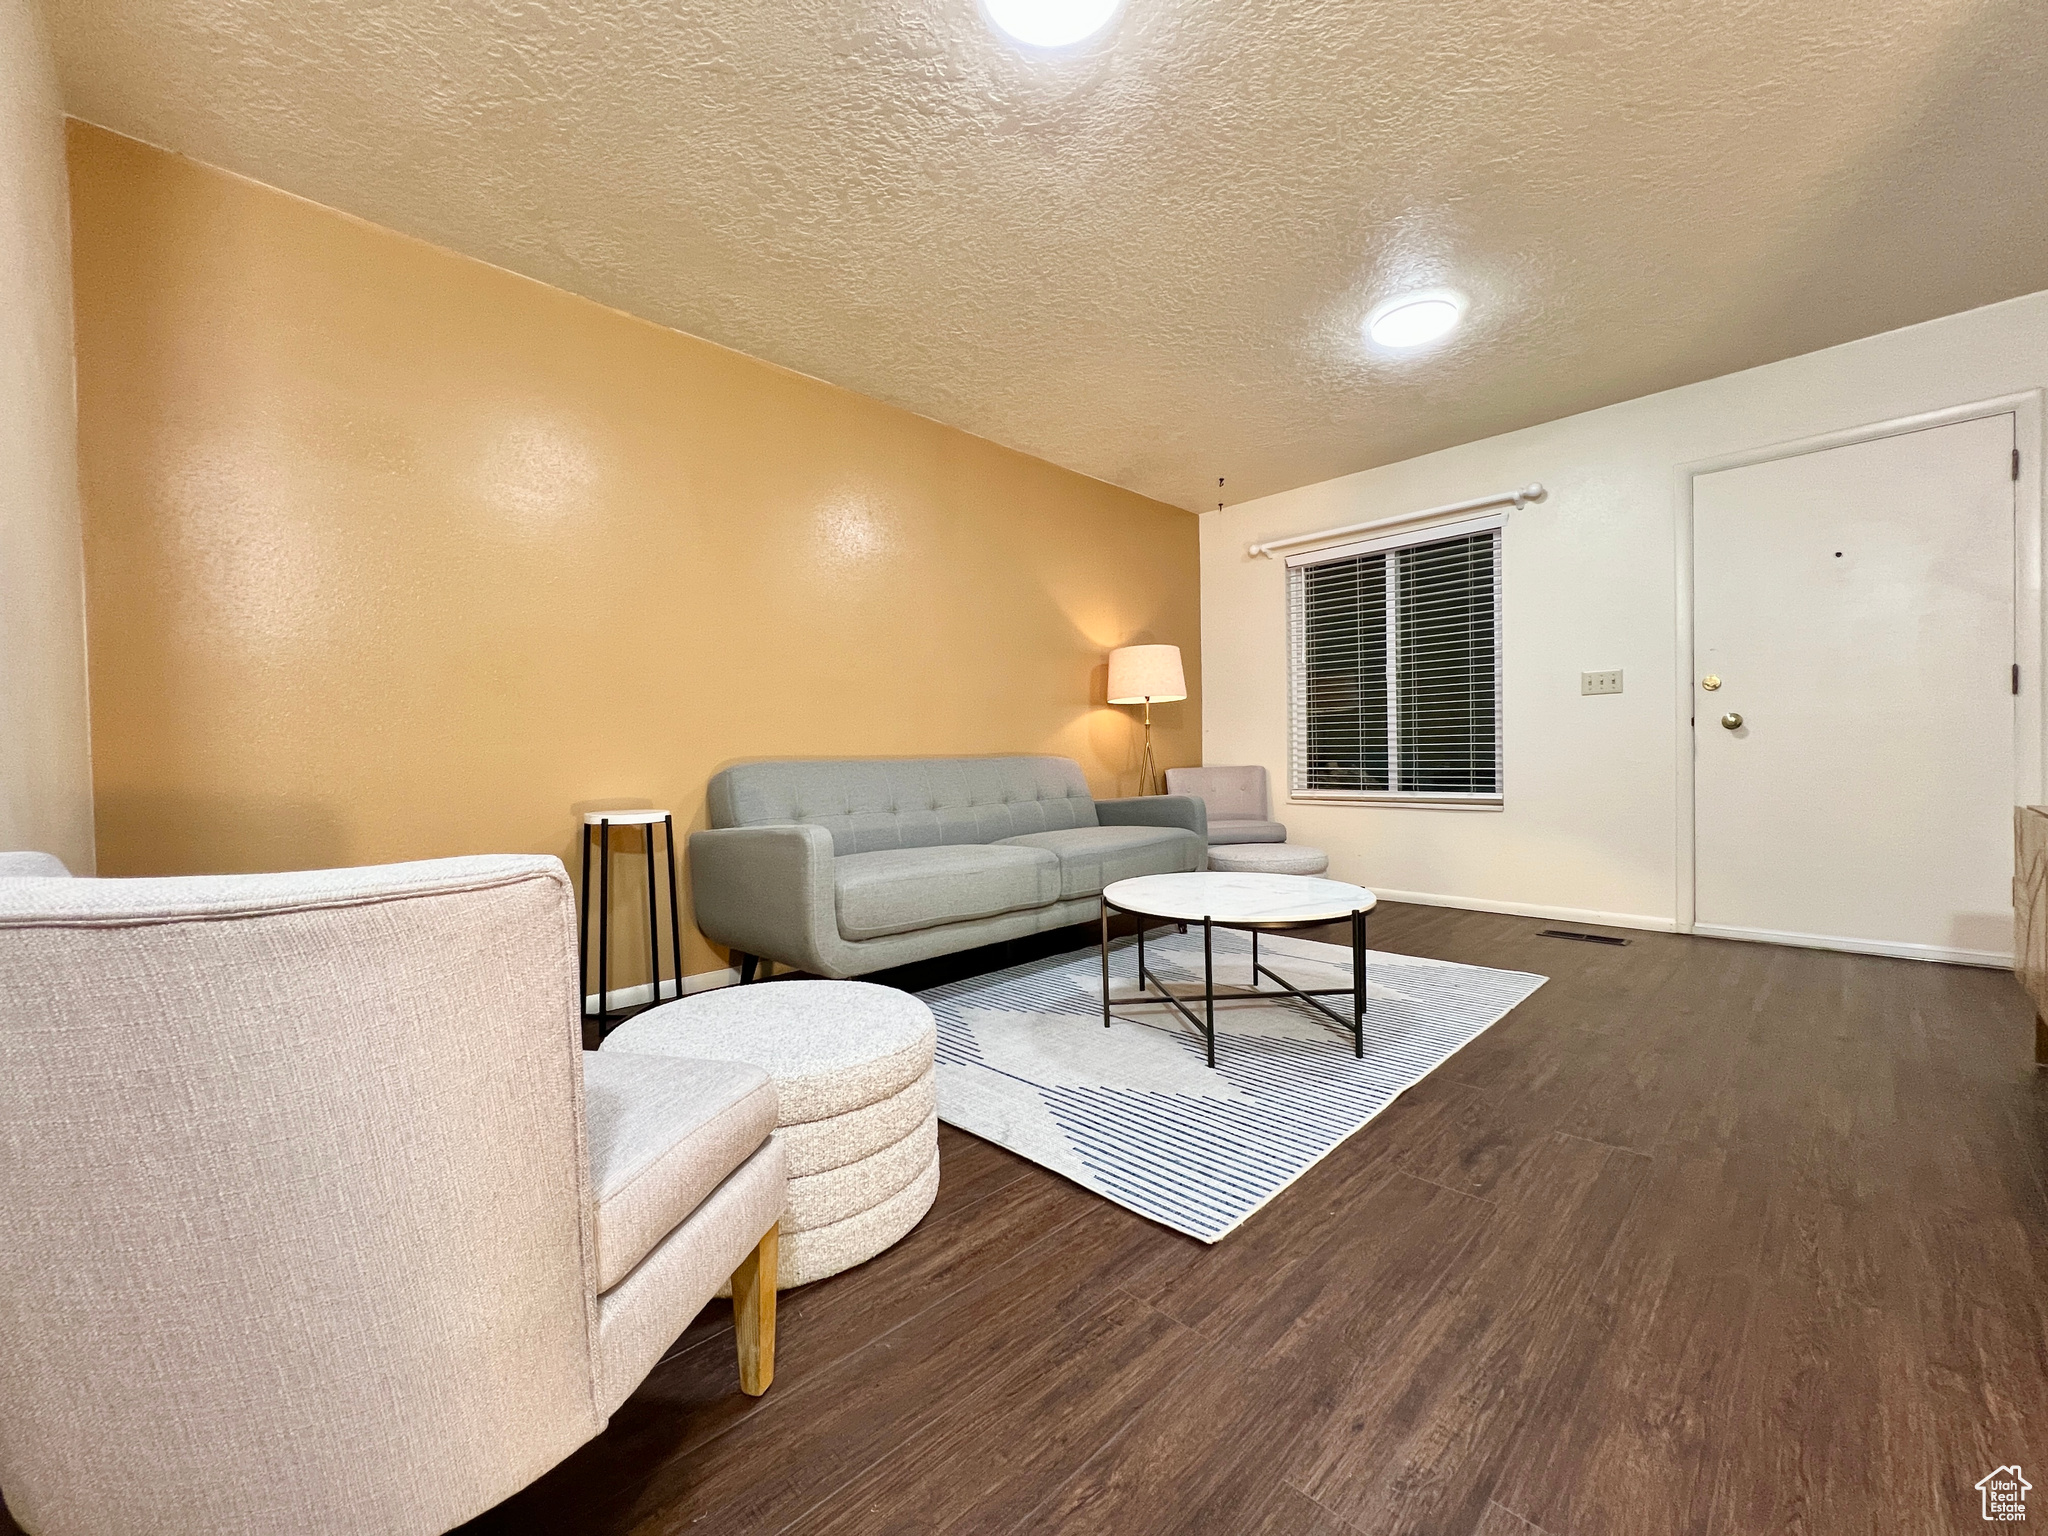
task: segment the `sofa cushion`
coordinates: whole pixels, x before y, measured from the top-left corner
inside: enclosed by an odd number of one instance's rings
[[[599,1293],[615,1286],[767,1140],[777,1124],[777,1098],[766,1071],[746,1063],[618,1052],[584,1052],[584,1084]]]
[[[1210,819],[1265,819],[1269,814],[1266,769],[1259,765],[1168,768],[1166,775],[1169,793],[1193,795],[1205,801]]]
[[[891,849],[990,843],[1021,834],[1097,825],[1095,802],[1077,762],[1051,755],[976,759],[837,760],[775,761],[736,765],[712,776],[706,804],[712,828],[798,823],[822,826],[833,836],[835,853],[842,856]]]
[[[1039,849],[1000,845],[968,844],[910,849],[896,849],[846,855],[833,860],[838,927],[847,940],[864,940],[1047,905],[1059,898],[1062,872],[1056,855]]]
[[[1276,821],[1247,818],[1217,818],[1212,815],[1208,824],[1208,844],[1283,843],[1287,840],[1287,827]]]
[[[1151,874],[1187,872],[1205,868],[1207,854],[1204,840],[1192,831],[1174,827],[1114,826],[1081,828],[1024,835],[1005,840],[1005,845],[1047,851],[1058,857],[1060,899],[1069,899],[1098,894],[1105,885],[1122,879]]]

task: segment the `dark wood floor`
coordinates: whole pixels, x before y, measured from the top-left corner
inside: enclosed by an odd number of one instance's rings
[[[998,1149],[945,1130],[938,1204],[906,1242],[859,1270],[783,1297],[777,1384],[762,1401],[739,1396],[728,1313],[707,1311],[597,1442],[472,1528],[477,1532],[1172,1532],[1476,1536],[1953,1530],[1978,1527],[1977,1478],[2048,1449],[2048,1210],[2043,1187],[2048,1101],[2031,1065],[2031,1011],[2007,974],[1647,933],[1618,948],[1537,938],[1541,921],[1391,906],[1375,920],[1374,947],[1546,973],[1553,981],[1388,1110],[1231,1238],[1211,1248],[1164,1231]]]
[[[1217,1247],[1174,1236],[994,1147],[945,1129],[938,1204],[909,1239],[865,1267],[782,1298],[777,1385],[761,1400],[739,1395],[729,1311],[720,1303],[701,1316],[601,1437],[539,1483],[465,1529],[482,1533],[1052,1532],[1476,1536],[1931,1532],[1981,1528],[1974,1482],[2017,1460],[2048,1490],[2048,1241],[2048,1092],[2031,1067],[2031,1011],[2007,974],[1646,933],[1617,948],[1537,938],[1540,921],[1393,906],[1375,920],[1375,948],[1544,972],[1550,983]]]

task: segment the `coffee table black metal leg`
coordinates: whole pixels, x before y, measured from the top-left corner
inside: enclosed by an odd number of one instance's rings
[[[1251,967],[1250,986],[1253,990],[1257,990],[1259,977],[1259,930],[1255,927],[1250,930],[1251,948]]]
[[[1354,1031],[1355,1056],[1363,1059],[1363,1023],[1368,989],[1367,975],[1366,920],[1364,911],[1357,911],[1352,914],[1353,987]]]
[[[1110,999],[1109,944],[1109,905],[1105,898],[1101,903],[1101,932],[1100,936],[1103,1022],[1105,1029],[1111,1026]]]
[[[1204,939],[1206,1064],[1212,1069],[1215,1065],[1215,986],[1213,970],[1213,924],[1206,916],[1203,921]]]

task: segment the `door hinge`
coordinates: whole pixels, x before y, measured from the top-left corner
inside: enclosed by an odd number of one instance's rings
[[[2016,696],[2020,693],[2020,667],[2019,663],[2013,663],[2011,670],[2011,693]]]
[[[2012,481],[2017,482],[2020,477],[2020,450],[2015,446],[2011,452],[2010,464]]]

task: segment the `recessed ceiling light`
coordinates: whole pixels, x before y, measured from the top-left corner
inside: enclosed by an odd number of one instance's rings
[[[1463,302],[1455,295],[1443,292],[1404,295],[1377,308],[1367,322],[1367,333],[1376,345],[1395,350],[1411,349],[1441,338],[1457,326],[1462,316]]]
[[[1057,48],[1077,43],[1101,31],[1114,16],[1122,0],[981,0],[986,14],[995,27],[1014,40],[1035,48]]]

